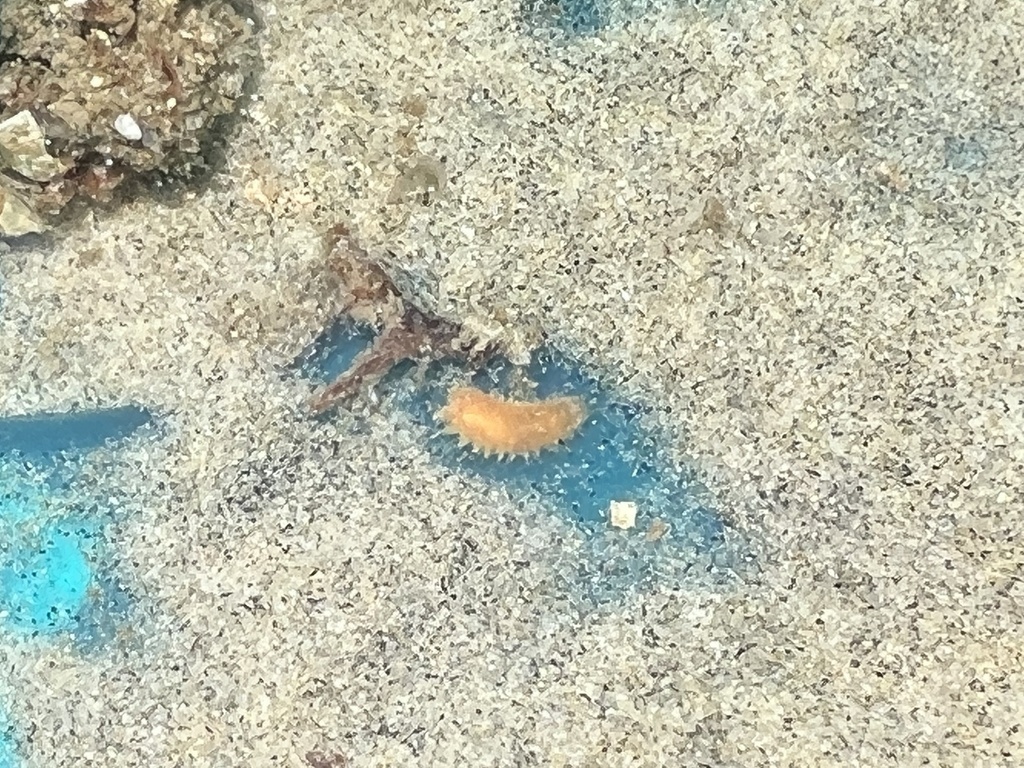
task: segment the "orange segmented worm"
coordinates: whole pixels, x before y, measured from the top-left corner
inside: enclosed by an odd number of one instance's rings
[[[582,400],[577,397],[559,397],[533,402],[507,400],[473,387],[460,387],[451,391],[447,403],[436,415],[447,425],[448,431],[458,436],[463,444],[468,444],[485,455],[496,454],[500,457],[528,455],[555,445],[571,436],[585,420],[587,413]]]

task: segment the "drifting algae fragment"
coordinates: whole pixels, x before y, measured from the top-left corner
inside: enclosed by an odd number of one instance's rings
[[[354,321],[374,326],[380,330],[372,345],[356,356],[350,367],[313,398],[309,405],[315,413],[325,412],[385,376],[398,364],[407,360],[425,362],[451,356],[482,361],[495,351],[490,347],[478,348],[473,339],[467,339],[461,324],[436,315],[421,306],[418,295],[401,278],[397,279],[362,248],[344,224],[330,229],[327,239],[327,265],[338,279],[345,303],[345,313]]]

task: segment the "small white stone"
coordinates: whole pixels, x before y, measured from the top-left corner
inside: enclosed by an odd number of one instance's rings
[[[98,88],[102,86],[104,82],[103,76],[98,75],[94,75],[90,80],[90,85],[94,88]]]
[[[140,127],[133,117],[129,114],[125,113],[117,117],[114,122],[114,127],[117,132],[125,138],[131,141],[137,141],[142,139],[142,131]]]
[[[637,514],[637,503],[628,501],[612,501],[610,507],[610,524],[615,527],[622,529],[630,529],[635,527]]]

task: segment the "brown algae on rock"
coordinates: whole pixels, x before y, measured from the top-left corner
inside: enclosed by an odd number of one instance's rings
[[[30,0],[9,0],[0,6],[0,25],[6,34],[0,69],[0,170],[9,200],[13,194],[41,226],[77,197],[104,200],[128,177],[156,171],[187,178],[209,166],[208,151],[222,118],[235,112],[257,63],[252,18],[227,2],[192,3],[181,0],[156,0],[142,4],[124,0],[45,4]],[[0,235],[18,235],[26,227],[0,221]]]

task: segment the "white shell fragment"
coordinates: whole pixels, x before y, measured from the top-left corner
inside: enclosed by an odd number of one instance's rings
[[[611,526],[622,529],[630,529],[635,527],[637,514],[637,506],[635,502],[625,501],[611,501],[609,517]]]
[[[142,139],[142,131],[140,127],[133,117],[129,114],[125,113],[118,116],[114,122],[114,128],[119,134],[130,141],[138,141]]]

